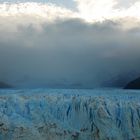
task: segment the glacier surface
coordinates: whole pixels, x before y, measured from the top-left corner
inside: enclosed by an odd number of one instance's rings
[[[86,90],[81,90],[51,89],[26,89],[24,90],[0,90],[0,140],[140,140],[140,91],[126,90]]]

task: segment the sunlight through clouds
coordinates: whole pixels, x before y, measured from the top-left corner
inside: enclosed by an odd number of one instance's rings
[[[95,22],[109,20],[117,20],[121,18],[135,18],[140,20],[140,2],[136,1],[135,1],[128,6],[130,7],[125,7],[123,3],[118,0],[81,0],[73,0],[75,1],[77,10],[71,9],[69,9],[65,7],[58,6],[57,4],[51,3],[51,1],[46,3],[32,2],[22,2],[8,3],[4,2],[0,4],[0,16],[19,16],[17,17],[24,16],[29,16],[35,18],[39,18],[39,20],[44,21],[51,21],[51,22],[57,19],[64,19],[79,18],[84,20],[88,22]]]
[[[129,17],[133,18],[140,19],[140,2],[136,2],[136,1],[132,3],[131,4],[129,7],[125,8],[125,6],[123,9],[123,5],[119,2],[119,0],[86,0],[75,0],[76,4],[77,2],[77,7],[79,11],[80,16],[87,21],[93,22],[96,21],[113,20],[115,20],[121,18],[131,18]]]
[[[104,20],[102,19],[107,18],[111,16],[110,14],[113,14],[111,13],[109,13],[113,11],[114,14],[114,11],[115,12],[113,8],[113,7],[116,3],[116,1],[114,0],[103,0],[105,1],[101,0],[82,0],[84,1],[78,0],[74,0],[77,2],[77,6],[80,13],[81,17],[89,21],[92,20]]]

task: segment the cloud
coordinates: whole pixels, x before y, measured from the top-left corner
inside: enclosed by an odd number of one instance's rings
[[[140,58],[139,51],[140,53],[140,39],[139,41],[140,34],[139,21],[134,17],[124,18],[120,18],[117,20],[104,20],[101,22],[96,21],[88,22],[79,16],[80,14],[58,6],[49,4],[33,3],[20,3],[10,4],[6,3],[1,5],[0,12],[0,81],[4,81],[13,85],[20,87],[55,87],[88,88],[108,86],[123,86],[131,79],[140,75],[139,68],[140,70],[140,62],[138,61]]]
[[[126,2],[130,4],[129,5],[125,4],[125,0],[103,0],[105,1],[100,0],[96,1],[98,0],[75,0],[76,4],[77,2],[77,7],[79,11],[81,17],[85,19],[87,21],[93,22],[96,21],[110,20],[115,20],[121,18],[131,17],[136,18],[140,20],[140,2],[138,0],[134,0],[133,2],[130,0],[129,0]]]
[[[36,30],[34,26],[18,26],[16,32],[10,34],[3,31],[0,35],[0,63],[1,67],[0,72],[1,81],[6,81],[17,86],[34,86],[71,87],[90,88],[88,87],[113,86],[124,85],[128,81],[131,76],[136,76],[139,72],[140,65],[139,62],[140,57],[138,52],[140,51],[139,44],[140,44],[139,39],[140,29],[122,30],[122,27],[118,23],[108,22],[89,24],[77,19],[71,19],[63,21],[58,21],[54,23],[46,23],[42,25],[42,31]],[[123,83],[119,82],[123,80]]]
[[[108,17],[106,16],[110,16],[111,13],[109,13],[113,11],[113,7],[116,3],[116,1],[114,0],[103,0],[105,1],[100,0],[96,1],[98,0],[84,0],[82,1],[78,0],[74,0],[77,2],[79,13],[80,11],[81,16],[87,20],[103,20],[101,19]]]
[[[21,3],[23,2],[13,3],[0,3],[0,15],[1,17],[5,17],[12,16],[13,18],[17,17],[22,19],[28,18],[29,21],[26,21],[27,23],[36,20],[36,22],[51,22],[60,19],[79,18],[86,21],[87,22],[95,22],[107,20],[118,20],[121,18],[134,18],[140,21],[140,2],[137,0],[132,1],[132,0],[127,1],[128,5],[124,4],[125,0],[122,1],[118,0],[103,0],[105,1],[99,0],[74,0],[74,1],[77,5],[77,12],[76,10],[68,9],[63,6],[63,7],[57,5],[53,3],[51,3],[27,2]],[[28,17],[30,17],[30,21],[29,19]]]
[[[45,3],[47,4],[32,2],[27,2],[23,3],[1,3],[0,6],[0,17],[3,18],[8,19],[9,16],[9,20],[14,20],[15,23],[17,17],[18,21],[16,22],[19,23],[21,19],[21,21],[20,25],[25,19],[26,21],[28,23],[39,22],[39,23],[44,22],[51,22],[57,19],[63,19],[72,18],[76,17],[76,13],[72,12],[72,11],[62,7],[56,5],[51,3]],[[26,20],[27,17],[28,20]],[[33,19],[33,22],[32,21]]]

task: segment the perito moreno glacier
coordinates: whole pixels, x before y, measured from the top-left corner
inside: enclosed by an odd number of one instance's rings
[[[0,90],[0,140],[140,140],[140,91],[126,90],[105,90],[81,90],[51,89],[27,89],[25,90]]]

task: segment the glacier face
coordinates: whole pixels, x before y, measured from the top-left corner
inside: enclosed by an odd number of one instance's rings
[[[140,91],[114,90],[76,90],[54,89],[56,90],[48,89],[37,89],[31,90],[0,90],[0,140],[140,140]]]

